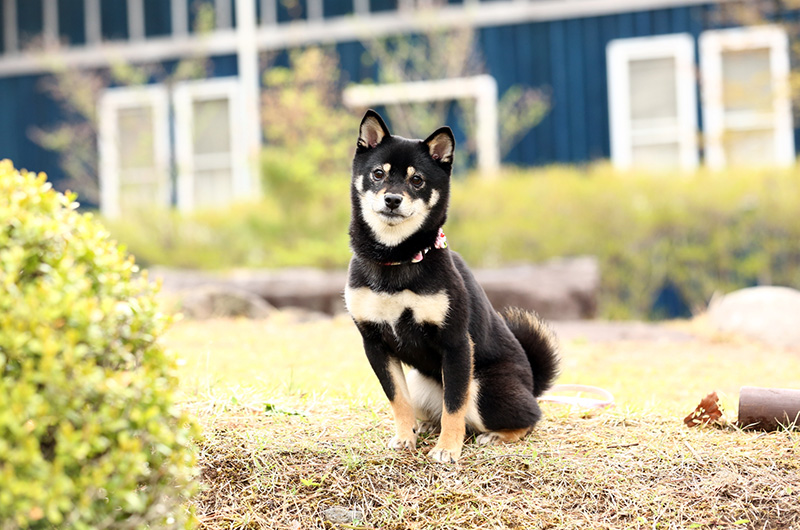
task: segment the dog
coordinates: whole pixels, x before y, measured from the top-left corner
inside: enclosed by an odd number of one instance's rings
[[[536,398],[549,388],[557,375],[559,359],[556,339],[547,326],[533,313],[514,308],[497,313],[460,255],[449,249],[442,229],[447,217],[455,143],[450,127],[441,127],[424,140],[392,136],[380,115],[371,109],[362,118],[352,166],[350,243],[352,251],[344,302],[363,339],[365,353],[392,407],[396,431],[387,446],[400,450],[415,450],[419,433],[439,433],[438,441],[427,457],[435,461],[453,463],[459,459],[467,432],[480,444],[515,442],[529,434],[542,415]],[[405,375],[403,363],[410,369]]]

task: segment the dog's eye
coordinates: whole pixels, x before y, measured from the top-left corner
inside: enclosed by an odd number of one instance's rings
[[[419,175],[413,175],[410,180],[411,184],[417,189],[421,188],[424,183],[424,179]]]
[[[380,169],[375,169],[372,174],[372,176],[373,180],[378,181],[382,180],[385,176],[385,174],[384,170]]]

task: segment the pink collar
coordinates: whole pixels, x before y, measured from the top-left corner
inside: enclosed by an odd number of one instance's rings
[[[389,266],[398,265],[408,263],[418,263],[422,261],[424,257],[432,248],[439,249],[443,249],[447,248],[447,240],[442,228],[440,228],[435,241],[433,247],[428,247],[420,251],[409,261],[387,262],[381,264]]]

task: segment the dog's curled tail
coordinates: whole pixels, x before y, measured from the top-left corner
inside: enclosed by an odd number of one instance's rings
[[[528,358],[532,369],[534,385],[533,393],[535,397],[540,396],[551,387],[559,371],[559,365],[558,342],[553,332],[546,323],[542,321],[536,313],[517,308],[511,307],[504,309],[501,313],[509,328],[520,343]]]

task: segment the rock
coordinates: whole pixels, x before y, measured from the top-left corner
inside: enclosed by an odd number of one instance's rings
[[[352,524],[355,522],[364,522],[364,513],[356,509],[351,510],[341,507],[332,507],[322,511],[323,518],[328,521],[337,524]]]
[[[209,285],[203,285],[192,289],[184,293],[180,301],[181,312],[188,318],[203,319],[222,317],[243,317],[255,319],[265,318],[274,312],[275,308],[271,306],[259,296],[249,292],[229,286]]]
[[[474,271],[476,278],[484,288],[490,300],[497,309],[513,306],[536,311],[545,319],[585,319],[595,317],[599,284],[599,265],[594,257],[573,258],[552,260],[539,265],[527,265],[498,269]],[[230,288],[256,295],[277,308],[296,307],[308,311],[330,315],[344,313],[343,292],[347,277],[346,271],[327,271],[303,268],[277,271],[241,270],[224,273],[216,273],[157,268],[150,270],[150,277],[162,280],[165,293],[197,289],[201,286]]]
[[[331,320],[332,316],[328,314],[316,311],[309,310],[297,307],[288,307],[280,310],[279,317],[288,323],[295,324],[311,323]]]
[[[539,265],[527,265],[489,270],[476,270],[475,276],[496,309],[513,306],[536,311],[541,317],[551,320],[564,320],[587,319],[596,317],[600,276],[597,258],[587,256],[574,258],[554,259]]]
[[[800,291],[785,287],[761,286],[744,289],[730,293],[712,301],[708,311],[709,322],[720,331],[731,333],[737,333],[773,346],[792,347],[800,347]]]
[[[238,270],[225,273],[211,273],[207,272],[160,268],[152,268],[149,277],[163,281],[163,289],[166,293],[194,289],[200,286],[230,287],[256,295],[276,308],[295,307],[310,311],[332,315],[345,311],[343,300],[343,291],[347,276],[346,271],[326,271],[314,269],[290,269],[279,271],[249,270]]]

